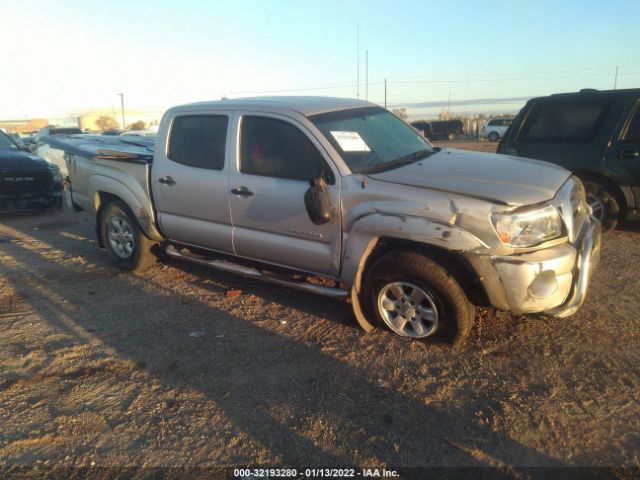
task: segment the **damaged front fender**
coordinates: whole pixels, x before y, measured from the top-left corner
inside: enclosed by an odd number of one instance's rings
[[[487,249],[487,245],[472,234],[456,226],[420,217],[407,215],[384,213],[371,213],[360,218],[353,225],[348,235],[345,239],[341,275],[340,279],[343,283],[354,286],[360,292],[360,277],[367,259],[373,249],[380,238],[394,238],[417,243],[439,247],[451,251],[469,252],[474,251],[483,251]]]

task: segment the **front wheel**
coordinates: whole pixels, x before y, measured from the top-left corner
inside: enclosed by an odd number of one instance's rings
[[[475,313],[474,308],[457,282],[444,268],[429,258],[414,252],[399,252],[386,255],[377,261],[366,274],[363,296],[369,316],[376,324],[385,326],[398,335],[422,340],[431,339],[438,339],[458,344],[463,342],[468,338],[473,324]]]
[[[145,270],[155,263],[156,258],[151,251],[153,242],[145,236],[129,209],[122,201],[114,201],[106,206],[100,218],[100,233],[102,242],[112,262],[118,267],[124,270],[139,271]]]
[[[620,219],[621,207],[616,195],[605,186],[593,180],[584,180],[584,185],[586,193],[586,198],[587,202],[591,208],[593,216],[601,222],[603,234],[613,231],[616,227]]]
[[[448,140],[451,141],[455,140],[456,136],[455,133],[452,132],[448,134]]]
[[[496,132],[490,132],[488,136],[489,141],[494,142],[498,141],[500,139],[500,135]]]

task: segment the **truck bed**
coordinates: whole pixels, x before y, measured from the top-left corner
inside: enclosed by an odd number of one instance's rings
[[[52,148],[64,151],[71,154],[86,158],[119,160],[145,164],[153,162],[154,139],[147,137],[127,137],[96,135],[55,135],[45,137],[41,140]]]
[[[57,135],[43,138],[43,143],[48,145],[54,151],[64,152],[64,159],[69,181],[68,191],[71,203],[95,215],[103,193],[121,198],[131,209],[147,232],[155,220],[155,213],[151,199],[150,176],[155,139],[143,137],[122,137],[95,135]]]

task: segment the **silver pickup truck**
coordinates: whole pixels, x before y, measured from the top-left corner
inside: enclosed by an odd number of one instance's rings
[[[544,162],[506,156],[435,148],[416,131],[382,107],[362,101],[312,97],[272,97],[197,103],[175,107],[165,113],[153,148],[141,141],[109,145],[103,137],[56,137],[54,148],[65,150],[71,204],[96,216],[98,239],[116,265],[127,270],[144,270],[161,254],[315,293],[350,299],[358,322],[367,331],[379,324],[402,336],[459,342],[468,336],[474,320],[474,305],[491,305],[497,309],[521,313],[543,313],[561,318],[572,314],[583,304],[592,272],[599,257],[600,225],[591,215],[582,184],[566,170]]]

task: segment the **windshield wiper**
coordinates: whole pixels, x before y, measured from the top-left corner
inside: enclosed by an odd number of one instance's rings
[[[421,159],[425,158],[429,156],[434,152],[427,150],[420,150],[397,158],[393,160],[373,167],[364,171],[364,174],[378,173],[416,162]]]

